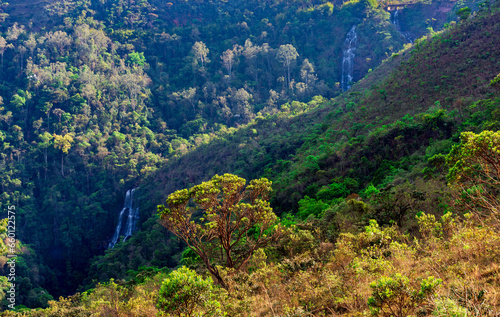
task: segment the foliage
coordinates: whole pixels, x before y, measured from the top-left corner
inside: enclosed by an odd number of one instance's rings
[[[442,283],[442,280],[431,276],[426,279],[422,279],[420,283],[420,288],[416,288],[411,286],[409,278],[397,273],[390,277],[383,277],[369,284],[373,291],[372,295],[368,300],[368,304],[372,310],[372,314],[376,316],[404,316],[413,315],[421,306],[425,301],[429,300],[434,293],[437,286]]]
[[[319,218],[324,210],[328,208],[329,205],[320,200],[318,200],[318,201],[307,196],[306,196],[298,202],[299,206],[297,216],[304,220],[310,216],[311,215],[312,215]]]
[[[254,251],[266,245],[278,237],[281,230],[276,225],[277,217],[272,211],[267,200],[271,189],[271,182],[264,178],[250,181],[249,185],[245,187],[245,180],[235,175],[227,174],[222,176],[216,175],[209,181],[195,186],[190,189],[179,190],[169,195],[167,199],[168,208],[162,205],[158,206],[158,211],[162,224],[185,242],[201,259],[217,283],[227,288],[215,264],[222,263],[228,268],[238,271],[246,264]],[[196,221],[191,217],[201,210],[202,216]],[[190,200],[192,200],[196,207],[189,207]],[[219,262],[214,262],[218,258]]]
[[[499,74],[490,82],[490,86],[500,88],[500,74]]]
[[[354,179],[357,185],[346,187],[350,194],[357,193],[365,198],[363,190],[372,183],[378,190],[415,181],[423,170],[430,186],[424,190],[427,201],[418,203],[419,210],[439,214],[448,209],[445,194],[438,200],[433,178],[440,179],[442,157],[426,156],[432,152],[445,153],[435,145],[444,140],[456,140],[459,131],[499,130],[497,88],[488,84],[498,73],[498,53],[491,49],[498,41],[498,3],[485,3],[483,11],[459,24],[421,40],[376,68],[382,59],[403,47],[404,41],[382,6],[372,1],[351,1],[342,5],[317,1],[166,2],[149,0],[123,2],[118,0],[40,1],[17,0],[9,4],[1,0],[0,69],[0,210],[14,203],[18,209],[18,236],[34,248],[19,267],[23,283],[19,304],[38,306],[45,288],[55,296],[72,293],[83,280],[87,289],[98,280],[123,279],[127,271],[150,265],[176,267],[183,246],[155,224],[154,218],[146,221],[158,201],[179,188],[188,188],[217,173],[232,172],[249,179],[267,176],[276,185],[271,204],[277,214],[297,212],[305,195],[329,205],[323,215],[325,232],[299,232],[290,240],[293,253],[316,248],[309,255],[289,260],[304,268],[329,261],[326,257],[341,232],[357,233],[377,210],[376,200],[344,202],[343,180]],[[365,311],[369,287],[366,283],[353,291],[342,289],[342,284],[355,285],[354,271],[335,272],[288,274],[283,281],[296,279],[296,284],[265,289],[275,294],[256,293],[262,314],[320,314]],[[108,291],[88,297],[100,304],[95,306],[76,298],[72,303],[53,303],[53,314],[156,314],[154,300],[138,291],[133,295],[111,285]],[[112,250],[106,250],[126,189],[141,185],[141,231]],[[415,4],[399,11],[401,24],[420,36],[428,26],[437,30],[443,21],[457,10],[436,1],[430,4]],[[354,24],[358,33],[355,81],[371,69],[369,76],[337,99],[339,78],[344,36]],[[358,256],[356,270],[390,269],[388,259]],[[288,42],[298,54],[285,69],[277,53]],[[455,251],[458,256],[471,256],[467,248],[478,250],[470,240]],[[415,232],[409,212],[403,219],[403,231]],[[248,303],[226,300],[226,305],[243,309]],[[258,273],[263,278],[280,271],[274,267]],[[199,55],[191,49],[197,42],[206,54]],[[476,296],[477,302],[491,303],[489,298]],[[388,194],[385,207],[398,197]],[[394,218],[378,217],[381,224]],[[345,262],[338,257],[333,268]],[[328,235],[328,242],[314,240]],[[259,230],[249,230],[252,239]],[[330,282],[318,286],[322,278]],[[242,279],[245,272],[234,275]],[[448,233],[438,239],[449,239]]]
[[[221,272],[230,291],[230,295],[222,289],[214,286],[210,278],[205,278],[191,270],[183,267],[166,274],[157,270],[149,277],[127,285],[117,281],[97,285],[93,290],[57,301],[51,301],[49,308],[24,312],[3,312],[3,316],[56,316],[65,315],[82,316],[99,315],[128,316],[155,316],[160,314],[177,316],[224,315],[241,316],[264,315],[334,315],[346,316],[361,315],[398,316],[424,315],[435,316],[466,316],[474,314],[482,316],[495,316],[499,307],[497,286],[495,280],[498,273],[497,259],[500,254],[500,236],[497,230],[483,226],[467,215],[464,219],[453,217],[448,213],[438,221],[424,214],[419,215],[422,234],[430,228],[441,228],[433,233],[411,238],[400,233],[396,227],[381,227],[372,219],[362,232],[339,234],[335,244],[317,241],[307,230],[291,228],[289,237],[284,240],[290,251],[278,260],[268,254],[273,252],[273,246],[256,251],[249,262],[248,270],[241,270],[231,275],[231,270],[221,268]],[[181,305],[172,305],[178,300]]]
[[[447,157],[447,163],[451,166],[448,175],[448,179],[453,186],[458,190],[458,197],[459,201],[469,208],[482,215],[486,215],[498,219],[500,216],[498,213],[498,191],[500,187],[500,148],[500,132],[484,131],[478,134],[467,132],[462,133],[460,137],[460,144],[454,146],[452,150]]]
[[[433,311],[432,315],[435,316],[439,316],[446,317],[444,316],[457,317],[466,317],[467,315],[467,309],[461,306],[451,299],[449,298],[446,298],[442,299],[437,299],[435,304],[437,308]]]
[[[460,9],[456,12],[456,15],[460,18],[461,22],[463,20],[467,20],[467,19],[470,15],[472,11],[469,7],[464,7]]]
[[[216,300],[211,299],[215,296],[213,283],[210,278],[204,279],[193,271],[185,267],[181,267],[171,273],[165,278],[159,291],[157,307],[162,311],[168,314],[172,314],[176,316],[207,316],[215,314],[218,316],[224,316],[221,311],[220,303]],[[206,309],[201,315],[198,311],[198,307]]]

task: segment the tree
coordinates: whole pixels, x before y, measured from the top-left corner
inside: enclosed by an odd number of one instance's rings
[[[461,22],[463,20],[467,20],[471,13],[471,9],[469,7],[465,7],[460,9],[456,12],[456,15],[460,18]]]
[[[76,133],[70,132],[72,133],[68,133],[63,136],[54,134],[54,148],[58,148],[62,151],[61,158],[61,171],[63,177],[64,175],[64,169],[63,165],[64,159],[63,161],[64,154],[68,154],[68,152],[71,147],[74,140],[75,134]]]
[[[287,73],[287,86],[289,89],[290,85],[291,79],[290,71],[292,63],[292,62],[296,60],[299,55],[297,51],[294,47],[294,46],[290,44],[285,44],[287,45],[281,45],[277,53],[277,57],[279,62],[283,64],[283,66]]]
[[[64,52],[65,48],[71,45],[71,37],[65,32],[61,31],[58,31],[54,32],[49,32],[46,37],[46,44],[54,48],[56,52],[56,56],[65,56]]]
[[[25,33],[25,27],[24,25],[18,26],[19,25],[16,21],[13,26],[7,29],[7,40],[12,41],[17,41],[20,35],[24,33]]]
[[[258,56],[261,50],[262,49],[258,46],[253,44],[250,39],[247,39],[243,48],[242,53],[244,56],[246,60],[246,62],[248,66],[246,70],[247,73],[253,77],[254,80],[258,85],[259,81],[259,73],[260,71],[257,64],[258,64]]]
[[[143,52],[137,53],[139,52],[133,52],[128,55],[128,63],[132,66],[138,65],[143,67],[146,61],[146,60]]]
[[[223,67],[228,71],[228,75],[229,81],[231,81],[232,75],[232,71],[233,65],[237,62],[236,58],[240,55],[243,49],[242,47],[238,45],[234,45],[233,49],[229,49],[225,51],[221,57]]]
[[[251,119],[251,109],[250,111],[251,106],[249,102],[249,101],[252,97],[252,95],[248,93],[245,89],[241,88],[234,92],[231,96],[231,100],[234,106],[233,107],[233,112],[240,115],[244,120],[246,120]]]
[[[451,166],[447,177],[451,186],[458,190],[457,200],[467,208],[483,216],[491,216],[498,221],[500,218],[500,203],[499,199],[500,189],[500,131],[495,132],[491,131],[484,131],[479,134],[471,132],[463,132],[460,137],[460,144],[454,146],[446,158],[447,163]]]
[[[184,89],[180,94],[181,97],[186,100],[190,103],[193,109],[193,113],[195,113],[195,102],[196,92],[196,88],[191,87],[191,88]]]
[[[19,56],[20,66],[21,71],[24,67],[23,65],[24,57],[25,52],[26,54],[27,48],[25,46],[21,45],[18,46],[18,50],[20,57]]]
[[[39,134],[38,136],[41,141],[38,144],[39,148],[43,149],[44,158],[45,166],[44,165],[45,173],[45,179],[47,178],[48,160],[48,156],[47,149],[51,144],[53,137],[50,133],[46,132],[42,133],[44,134]]]
[[[1,64],[2,68],[3,66],[3,58],[5,51],[7,48],[7,41],[1,35],[0,37],[0,48]]]
[[[264,246],[278,237],[281,232],[280,227],[275,225],[277,217],[273,212],[267,200],[271,191],[271,182],[264,178],[252,180],[246,188],[244,179],[232,174],[226,174],[222,176],[216,175],[209,181],[188,189],[179,190],[169,195],[166,201],[169,208],[162,205],[158,205],[158,212],[163,225],[187,244],[200,258],[216,282],[228,289],[216,266],[222,264],[236,272],[245,265],[255,250]],[[195,203],[192,208],[190,202]],[[201,213],[201,217],[194,217]]]
[[[37,41],[34,34],[32,33],[31,33],[28,40],[25,41],[24,44],[30,51],[31,58],[35,57],[34,56],[34,51],[36,47],[37,43]]]
[[[307,86],[308,87],[313,85],[317,78],[316,79],[315,71],[314,67],[312,63],[310,63],[308,59],[304,59],[303,63],[302,64],[300,73],[302,78]]]
[[[196,61],[198,61],[201,63],[201,67],[203,68],[205,64],[209,62],[208,56],[209,50],[203,42],[200,41],[196,41],[192,48],[192,51],[195,57]]]

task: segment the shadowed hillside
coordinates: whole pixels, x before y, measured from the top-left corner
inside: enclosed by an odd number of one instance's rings
[[[350,177],[352,167],[358,171],[360,159],[364,157],[370,161],[370,166],[364,168],[363,179],[359,185],[360,190],[370,181],[382,160],[393,160],[410,155],[422,147],[427,147],[430,139],[449,138],[468,114],[467,108],[475,101],[496,96],[496,91],[488,85],[500,68],[500,14],[489,17],[480,17],[467,21],[457,28],[441,32],[418,42],[405,52],[395,55],[357,84],[347,93],[333,100],[322,102],[313,110],[290,119],[282,119],[278,116],[260,119],[255,123],[225,138],[203,146],[166,166],[154,179],[152,186],[162,188],[164,195],[154,192],[157,199],[176,189],[198,183],[216,173],[235,172],[248,178],[266,175],[275,180],[288,179],[286,185],[280,184],[276,196],[291,200],[280,212],[294,208],[308,185],[315,182],[324,183],[335,177]],[[393,124],[405,117],[409,118],[423,113],[434,106],[454,114],[454,119],[435,130],[429,128],[430,122],[426,123],[424,118],[420,127],[409,128],[397,142],[399,148],[395,149],[391,141],[400,134],[395,132],[380,136],[372,132],[387,125]],[[308,155],[320,156],[319,163],[323,172],[308,171],[298,166],[304,166]],[[380,82],[379,78],[395,67],[387,79]]]
[[[349,92],[331,100],[318,98],[307,104],[292,103],[284,106],[283,113],[296,114],[291,117],[280,114],[257,118],[247,126],[230,132],[168,163],[141,185],[141,204],[144,218],[156,213],[156,205],[163,203],[168,194],[178,189],[192,186],[210,178],[215,174],[234,173],[249,179],[265,176],[273,181],[274,195],[272,204],[276,213],[297,213],[305,219],[310,214],[318,216],[331,204],[336,205],[349,195],[356,194],[368,199],[375,193],[382,195],[371,202],[376,206],[360,219],[353,221],[354,227],[365,225],[370,217],[384,224],[395,222],[414,232],[417,228],[410,211],[418,205],[420,210],[442,212],[449,208],[443,201],[449,194],[444,181],[444,156],[458,140],[459,132],[469,130],[478,131],[499,128],[497,119],[498,91],[489,84],[498,71],[500,33],[498,29],[500,14],[484,12],[478,16],[420,41],[403,52],[394,55],[353,87]],[[124,249],[110,258],[102,257],[95,263],[99,265],[128,257]],[[105,271],[94,265],[93,274]],[[132,237],[129,244],[138,244],[142,242]],[[154,216],[143,229],[150,230]],[[405,199],[410,199],[412,207],[405,207]],[[417,196],[409,198],[404,195],[413,191]],[[147,264],[149,260],[145,257],[142,263]],[[145,249],[151,248],[142,244]]]

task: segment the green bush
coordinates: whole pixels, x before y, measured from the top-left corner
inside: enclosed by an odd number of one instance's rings
[[[299,206],[299,209],[297,215],[300,218],[304,220],[310,215],[314,215],[316,217],[320,217],[323,211],[327,209],[329,205],[320,200],[318,200],[308,197],[310,196],[306,196],[298,202]]]
[[[434,292],[436,288],[442,281],[431,276],[421,281],[419,289],[412,285],[409,278],[399,273],[397,273],[389,277],[383,277],[369,284],[373,291],[368,300],[368,304],[373,315],[386,317],[393,316],[406,316],[413,315],[416,311]]]
[[[217,300],[213,299],[214,287],[211,278],[205,279],[187,267],[182,267],[172,272],[171,272],[163,282],[159,292],[157,308],[168,314],[172,314],[176,316],[204,316],[216,314],[219,315],[226,315],[221,312],[221,305]]]

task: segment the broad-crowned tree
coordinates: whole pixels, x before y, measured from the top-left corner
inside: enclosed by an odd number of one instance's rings
[[[158,206],[158,211],[162,224],[187,244],[201,259],[215,281],[225,288],[227,287],[217,268],[217,264],[223,264],[228,268],[238,271],[247,263],[253,252],[279,237],[281,230],[276,223],[277,217],[273,212],[267,200],[271,191],[271,182],[264,178],[252,180],[246,188],[244,179],[232,174],[225,174],[221,176],[216,175],[210,180],[194,187],[177,191],[168,196],[167,201],[168,208],[163,205]]]

